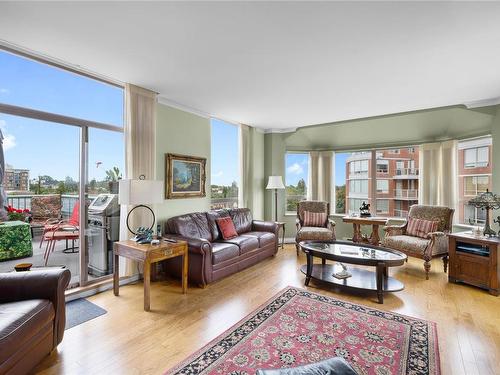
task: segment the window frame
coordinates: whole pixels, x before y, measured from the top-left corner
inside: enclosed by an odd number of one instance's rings
[[[296,209],[293,211],[288,210],[288,198],[289,196],[287,190],[287,156],[293,154],[297,155],[298,154],[307,156],[307,163],[309,167],[310,163],[310,151],[285,151],[284,158],[284,173],[285,197],[284,202],[285,206],[284,209],[285,215],[296,215]],[[307,173],[305,180],[304,178],[305,186],[305,190],[304,195],[301,195],[302,199],[299,200],[299,201],[307,199],[307,197],[309,186],[308,187],[309,180],[309,176],[310,170],[308,166]]]

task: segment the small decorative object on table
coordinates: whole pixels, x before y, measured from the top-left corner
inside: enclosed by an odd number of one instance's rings
[[[29,271],[33,265],[32,263],[19,263],[14,266],[15,271],[20,272],[25,271]]]
[[[139,227],[136,231],[136,236],[132,239],[136,242],[140,244],[146,244],[150,243],[153,239],[153,231],[150,229],[143,227]]]
[[[360,216],[363,217],[369,217],[371,216],[370,209],[370,205],[363,201],[361,207],[359,208],[360,212]]]
[[[496,236],[496,232],[490,228],[489,210],[494,209],[500,209],[500,197],[488,190],[486,192],[479,195],[469,201],[468,204],[480,209],[486,210],[486,215],[485,224],[483,232],[483,236]]]
[[[343,263],[337,262],[342,268],[342,270],[333,274],[334,277],[338,279],[344,279],[352,276],[352,274],[347,271],[347,268]]]

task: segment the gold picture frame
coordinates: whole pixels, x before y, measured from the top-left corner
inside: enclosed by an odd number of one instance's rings
[[[205,187],[206,177],[206,158],[168,153],[165,156],[165,163],[166,169],[165,176],[165,199],[173,199],[199,197],[206,197]]]

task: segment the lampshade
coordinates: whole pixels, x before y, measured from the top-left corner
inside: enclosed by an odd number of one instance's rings
[[[478,208],[496,209],[500,208],[500,197],[497,195],[487,190],[487,191],[477,196],[469,201],[468,204]]]
[[[285,187],[282,180],[282,176],[269,176],[268,179],[268,183],[266,187],[266,189],[285,189]]]
[[[163,201],[163,181],[139,179],[136,180],[126,179],[124,180],[119,180],[119,204],[128,205],[138,205],[162,203]]]

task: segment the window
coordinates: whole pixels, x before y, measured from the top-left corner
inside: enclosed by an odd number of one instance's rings
[[[368,197],[368,180],[366,179],[358,179],[354,180],[350,180],[349,191],[351,195],[363,196]]]
[[[369,202],[365,199],[354,199],[350,198],[349,201],[349,214],[352,214],[359,213],[359,210],[364,201],[366,203],[368,203]]]
[[[489,156],[492,152],[492,140],[491,136],[487,136],[478,138],[463,140],[458,143],[458,156],[457,160],[458,168],[458,216],[457,220],[458,224],[473,225],[485,223],[485,211],[473,207],[468,205],[469,200],[478,195],[492,189],[492,172],[493,168],[492,161],[489,160]]]
[[[239,169],[239,127],[235,125],[216,119],[211,119],[211,209],[232,208],[238,207]]]
[[[464,168],[470,168],[487,167],[489,160],[489,148],[486,146],[480,147],[465,149],[464,154]]]
[[[53,205],[47,204],[52,217],[61,217],[67,221],[76,211],[77,204],[85,210],[84,216],[89,216],[89,204],[101,193],[114,194],[113,200],[107,199],[112,209],[118,193],[118,180],[124,177],[124,143],[123,124],[124,90],[118,86],[0,50],[0,103],[20,107],[15,115],[10,115],[8,107],[0,116],[0,125],[4,138],[4,145],[7,204],[14,208],[30,210],[36,201],[44,205],[39,195],[51,194],[61,201]],[[82,222],[77,217],[78,224],[76,246],[84,250],[79,252],[62,241],[58,241],[48,258],[48,265],[62,265],[71,270],[70,288],[81,285],[111,273],[113,269],[113,258],[108,255],[119,235],[120,210],[112,210],[107,231],[86,221]],[[33,255],[22,260],[37,265],[43,265],[44,248],[39,245],[42,232],[34,230],[33,236]],[[12,269],[19,260],[8,260],[0,263],[0,272]],[[63,115],[85,120],[76,125],[57,115]],[[34,109],[45,112],[42,120]]]
[[[388,173],[389,169],[389,161],[387,160],[381,160],[377,159],[377,163],[376,165],[377,169],[377,173]]]
[[[349,153],[335,153],[334,181],[333,185],[335,186],[335,198],[334,213],[339,214],[346,214],[346,204],[347,200],[346,193],[346,188],[347,168],[348,163],[347,161],[351,154]]]
[[[368,160],[366,159],[364,160],[359,160],[351,161],[350,164],[350,173],[355,175],[366,174],[368,171]]]
[[[389,180],[381,180],[377,179],[377,192],[386,194],[389,193]]]
[[[486,191],[489,187],[489,176],[464,176],[464,195],[469,196],[475,196]]]
[[[388,214],[389,212],[389,200],[387,199],[377,199],[376,202],[376,213],[379,214]]]
[[[305,199],[307,195],[307,188],[309,160],[309,153],[287,153],[285,157],[285,163],[286,173],[285,177],[286,193],[286,212],[296,212],[298,202]]]
[[[389,149],[388,152],[390,154],[400,154],[401,150],[399,149]]]

